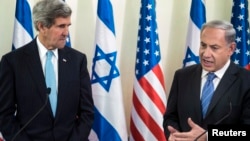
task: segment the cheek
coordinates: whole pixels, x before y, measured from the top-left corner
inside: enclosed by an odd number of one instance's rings
[[[54,30],[50,30],[49,33],[51,37],[51,38],[55,38],[59,36],[61,32],[58,30],[52,29]]]
[[[55,42],[59,39],[59,35],[55,33],[52,33],[51,32],[50,37],[51,42]]]

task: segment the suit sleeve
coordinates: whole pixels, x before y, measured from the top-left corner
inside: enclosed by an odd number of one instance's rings
[[[0,104],[1,102],[0,111],[0,131],[5,139],[6,140],[11,140],[14,136],[20,129],[20,123],[16,120],[15,115],[16,108],[15,101],[15,83],[14,78],[15,78],[13,66],[11,64],[11,60],[6,58],[8,57],[7,56],[3,56],[0,63]],[[21,140],[30,141],[25,133],[21,132],[16,138],[16,141]]]
[[[177,94],[178,88],[178,84],[177,86],[178,81],[177,77],[177,73],[175,73],[172,85],[170,91],[167,104],[167,109],[164,115],[163,125],[165,136],[168,138],[170,134],[170,132],[168,130],[167,126],[171,125],[172,126],[176,129],[178,130],[179,129],[178,118],[177,106],[177,102],[178,92]]]
[[[78,120],[76,123],[76,125],[70,141],[75,141],[88,140],[88,137],[94,121],[94,104],[93,100],[92,95],[91,83],[89,73],[87,69],[87,60],[85,55],[82,62],[81,70],[80,75],[81,73],[81,87],[80,101],[80,105],[78,113]]]

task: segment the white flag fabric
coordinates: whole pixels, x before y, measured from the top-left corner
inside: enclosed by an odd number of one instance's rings
[[[186,42],[186,53],[185,57],[183,61],[183,67],[190,66],[188,65],[198,64],[200,63],[199,58],[200,37],[200,32],[202,25],[202,24],[206,22],[206,14],[205,5],[203,0],[192,0],[190,12],[190,17],[188,27],[187,37]]]
[[[95,141],[125,141],[128,139],[123,101],[119,68],[119,63],[116,61],[117,57],[117,52],[114,21],[113,15],[112,4],[110,0],[98,0],[97,17],[96,24],[95,51],[93,59],[92,72],[91,78],[92,86],[93,97],[95,106],[95,118],[93,127],[90,135],[88,140]]]

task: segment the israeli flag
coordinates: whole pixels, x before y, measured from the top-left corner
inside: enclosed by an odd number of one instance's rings
[[[109,0],[98,0],[97,18],[96,23],[95,51],[93,59],[91,80],[92,84],[92,88],[93,96],[95,107],[95,119],[93,127],[90,135],[88,140],[95,141],[124,141],[128,140],[125,115],[123,101],[119,68],[119,64],[117,61],[117,52],[114,21],[113,15],[112,4]]]
[[[206,22],[206,14],[205,5],[203,0],[192,0],[190,12],[190,18],[189,20],[188,29],[186,41],[186,53],[185,57],[183,61],[183,67],[190,66],[188,65],[198,64],[200,63],[199,58],[200,37],[200,32],[202,25],[202,24]]]
[[[15,15],[14,26],[13,39],[12,50],[14,50],[20,47],[21,47],[29,42],[33,39],[33,34],[32,17],[30,6],[30,1],[28,0],[17,0],[16,3],[16,8]]]

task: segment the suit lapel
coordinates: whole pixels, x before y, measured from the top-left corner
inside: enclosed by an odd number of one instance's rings
[[[199,122],[201,122],[201,120],[200,120],[202,116],[200,113],[201,113],[201,109],[200,96],[201,78],[202,69],[200,65],[199,66],[194,73],[194,76],[191,77],[191,80],[194,82],[192,88],[193,86],[192,90],[194,91],[190,92],[194,94],[193,98],[192,96],[191,98],[191,102],[192,100],[195,104],[194,109],[195,109],[195,113],[193,113],[198,115],[194,116],[194,117],[198,117]]]
[[[70,59],[68,53],[68,48],[66,47],[62,49],[58,49],[58,56],[59,54],[58,63],[58,99],[56,115],[60,114],[60,111],[63,110],[62,107],[64,103],[64,92],[65,90],[63,89],[67,88],[67,81],[65,76],[68,76],[70,74],[69,72],[71,69],[69,65],[70,61]]]
[[[30,74],[34,79],[33,79],[35,84],[37,87],[40,96],[43,102],[44,101],[45,101],[47,97],[46,98],[47,90],[47,89],[44,76],[42,67],[38,51],[38,47],[36,43],[36,39],[35,38],[32,42],[24,47],[25,49],[25,55],[24,59],[27,59],[23,61],[29,63],[27,64],[29,68]],[[48,103],[47,108],[51,109],[50,108],[49,105]]]
[[[237,78],[235,74],[237,73],[237,67],[231,62],[230,66],[229,67],[223,76],[221,80],[214,93],[214,96],[213,96],[210,104],[208,108],[207,115],[209,115],[209,111],[210,113],[212,109],[215,108],[216,105],[223,96],[235,81]]]

